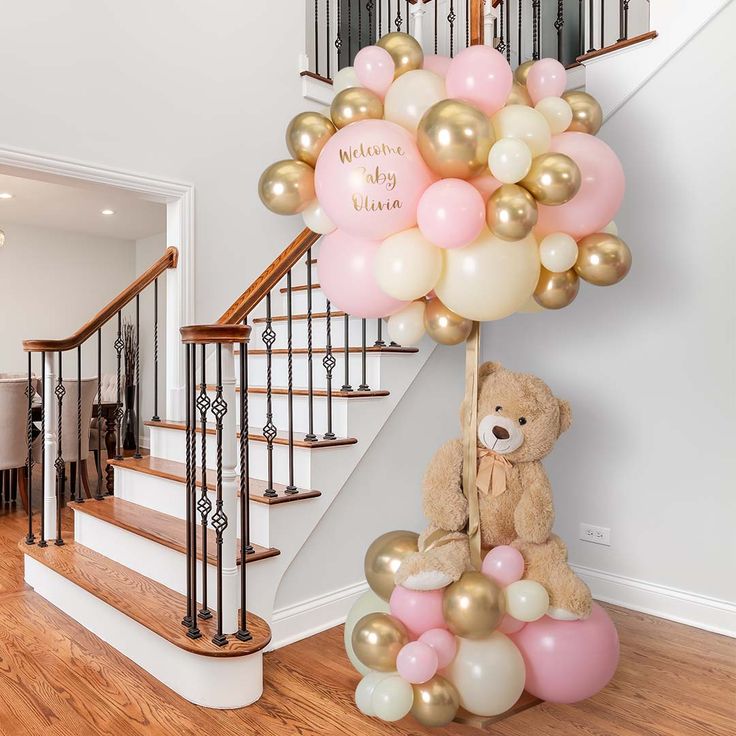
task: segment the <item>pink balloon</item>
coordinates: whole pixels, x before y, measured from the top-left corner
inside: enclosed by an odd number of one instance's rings
[[[375,255],[380,243],[351,236],[338,230],[324,237],[320,250],[317,268],[321,288],[334,307],[354,316],[366,318],[381,317],[392,314],[405,306],[406,302],[394,299],[381,290],[376,281],[374,274]]]
[[[372,45],[363,48],[356,54],[353,65],[357,77],[362,86],[367,88],[383,98],[394,80],[395,64],[390,54],[384,49],[378,46]]]
[[[332,136],[320,153],[315,169],[315,186],[318,199],[326,214],[339,228],[352,235],[381,241],[392,234],[415,226],[417,204],[424,191],[435,179],[422,159],[413,135],[397,124],[383,120],[365,120],[347,125]]]
[[[416,684],[422,684],[434,677],[438,669],[438,656],[434,649],[427,644],[417,641],[406,644],[399,652],[396,662],[397,673],[409,683]]]
[[[526,690],[540,699],[557,703],[573,703],[589,698],[606,686],[615,673],[619,656],[619,642],[615,626],[603,608],[594,603],[591,615],[588,619],[576,621],[559,621],[546,616],[535,622],[529,623],[520,631],[511,637],[522,653],[526,666]]]
[[[558,97],[562,95],[566,87],[567,79],[565,67],[558,61],[552,58],[545,58],[535,62],[531,67],[527,76],[526,87],[535,106],[542,98],[553,96]]]
[[[513,76],[510,66],[502,54],[489,46],[478,45],[465,48],[451,60],[446,76],[446,88],[448,97],[466,100],[481,110],[487,115],[492,115],[504,106],[513,85]]]
[[[428,645],[436,652],[438,659],[438,668],[442,669],[448,666],[453,660],[457,652],[457,640],[454,634],[445,629],[436,628],[426,631],[419,637],[418,641]]]
[[[485,204],[481,195],[476,188],[464,180],[448,178],[438,181],[428,187],[419,201],[417,213],[418,226],[425,238],[439,247],[451,249],[464,246],[476,239],[485,225]]]
[[[625,180],[622,166],[617,156],[606,143],[594,136],[578,132],[566,132],[552,137],[551,150],[568,155],[575,161],[581,171],[582,181],[580,190],[569,202],[558,206],[538,205],[538,222],[534,232],[540,238],[554,232],[565,232],[577,240],[588,234],[598,232],[613,219],[623,200]]]
[[[502,182],[498,180],[489,173],[467,180],[472,186],[478,190],[482,197],[485,204],[493,193],[502,186]]]
[[[414,638],[418,638],[422,634],[431,629],[446,628],[442,607],[443,599],[443,590],[420,591],[410,590],[401,586],[396,586],[390,598],[390,606],[391,614],[402,621]]]
[[[525,627],[526,623],[518,620],[507,614],[505,614],[496,630],[507,635],[515,634]]]
[[[500,586],[505,587],[521,579],[525,568],[524,558],[518,550],[508,545],[502,545],[494,548],[486,555],[482,563],[482,572]]]
[[[443,77],[445,77],[450,64],[451,59],[445,56],[432,54],[429,55],[425,54],[424,57],[423,68],[433,72]]]

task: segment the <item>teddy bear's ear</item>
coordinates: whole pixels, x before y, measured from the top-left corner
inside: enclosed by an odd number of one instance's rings
[[[559,405],[560,423],[560,428],[559,433],[560,435],[570,428],[572,421],[572,413],[570,405],[566,400],[558,400]]]
[[[479,381],[488,376],[496,372],[502,368],[501,364],[496,362],[486,362],[481,364],[479,368]]]

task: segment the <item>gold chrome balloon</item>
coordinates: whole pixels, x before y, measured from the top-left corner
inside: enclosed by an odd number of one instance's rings
[[[460,100],[446,99],[431,106],[420,120],[417,132],[417,143],[424,160],[433,171],[442,177],[468,179],[483,173],[487,167],[488,155],[491,147],[495,141],[495,135],[490,121],[480,110]]]
[[[400,32],[393,32],[383,36],[376,44],[387,51],[391,56],[395,65],[394,80],[408,71],[422,69],[424,58],[423,50],[419,43],[411,35]]]
[[[502,239],[512,241],[520,240],[526,237],[537,223],[538,213],[537,204],[531,194],[524,188],[515,184],[504,184],[491,195],[486,206],[486,218],[488,226],[492,233]]]
[[[365,577],[371,589],[380,597],[388,601],[395,586],[394,577],[404,558],[418,550],[418,533],[398,530],[386,533],[376,539],[367,550],[364,561]]]
[[[373,670],[388,672],[395,671],[397,655],[403,646],[409,642],[410,638],[407,630],[403,623],[389,614],[379,612],[368,614],[359,620],[354,627],[351,641],[354,653],[363,664]]]
[[[534,63],[534,60],[528,60],[517,67],[514,73],[514,81],[519,84],[525,87],[526,85],[528,75],[531,68]]]
[[[525,86],[517,82],[513,84],[510,93],[505,104],[510,105],[517,104],[532,107],[532,103],[531,98]]]
[[[481,639],[491,634],[500,622],[505,612],[505,602],[502,589],[481,572],[471,571],[463,574],[460,579],[445,589],[443,600],[443,613],[450,631],[460,637],[470,639]]]
[[[459,707],[459,695],[454,685],[447,679],[439,675],[435,676],[425,683],[413,685],[414,697],[411,714],[421,725],[428,727],[440,727],[450,724],[456,715]]]
[[[595,135],[601,127],[603,122],[603,115],[601,106],[596,99],[586,92],[581,91],[571,90],[563,93],[562,98],[568,102],[572,108],[573,116],[572,122],[567,129],[569,131],[581,132]]]
[[[282,160],[271,165],[264,171],[259,180],[258,188],[260,199],[266,207],[277,214],[288,215],[296,214],[304,210],[315,197],[314,180],[314,169],[302,161],[290,160]]]
[[[546,309],[553,310],[564,308],[573,302],[579,292],[579,278],[573,269],[559,273],[551,272],[542,267],[538,284],[533,295],[535,302]]]
[[[533,159],[529,173],[518,183],[529,191],[540,204],[549,205],[561,205],[572,199],[579,190],[582,182],[581,173],[576,163],[566,154],[549,152],[539,155]]]
[[[319,113],[308,111],[299,114],[292,119],[286,130],[286,142],[289,152],[294,158],[302,161],[314,167],[321,150],[329,139],[336,131],[334,124],[325,116]]]
[[[616,236],[608,233],[597,233],[586,236],[578,242],[578,258],[574,268],[579,277],[592,284],[599,286],[606,286],[618,283],[627,275],[631,267],[632,259],[631,253],[625,242]]]
[[[473,324],[472,320],[467,319],[458,315],[443,304],[440,299],[435,297],[427,301],[424,313],[424,327],[429,336],[438,343],[446,345],[455,345],[465,341],[471,332]]]
[[[380,98],[372,91],[362,87],[353,87],[342,90],[334,97],[330,110],[330,115],[336,128],[340,129],[351,123],[369,119],[381,119],[383,115],[383,104]]]

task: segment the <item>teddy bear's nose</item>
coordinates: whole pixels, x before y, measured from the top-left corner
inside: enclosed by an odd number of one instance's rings
[[[492,432],[495,437],[500,440],[504,440],[509,439],[510,436],[508,431],[503,427],[497,425],[493,427]]]

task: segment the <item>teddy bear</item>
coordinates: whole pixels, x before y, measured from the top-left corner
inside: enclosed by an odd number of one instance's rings
[[[554,513],[551,485],[541,462],[571,423],[571,411],[568,403],[556,398],[546,384],[535,376],[513,372],[496,363],[485,363],[479,367],[477,429],[479,463],[477,473],[479,500],[481,544],[484,551],[499,545],[511,545],[520,551],[525,561],[525,578],[537,581],[547,589],[550,599],[549,616],[565,620],[585,619],[591,612],[592,601],[589,589],[569,568],[565,543],[552,532]],[[417,591],[439,589],[459,579],[463,572],[472,568],[467,534],[468,504],[462,488],[463,447],[460,438],[446,443],[436,452],[426,472],[423,484],[423,510],[430,523],[419,539],[419,551],[406,557],[397,571],[395,583]],[[460,412],[462,427],[467,423],[468,409],[463,405]]]

